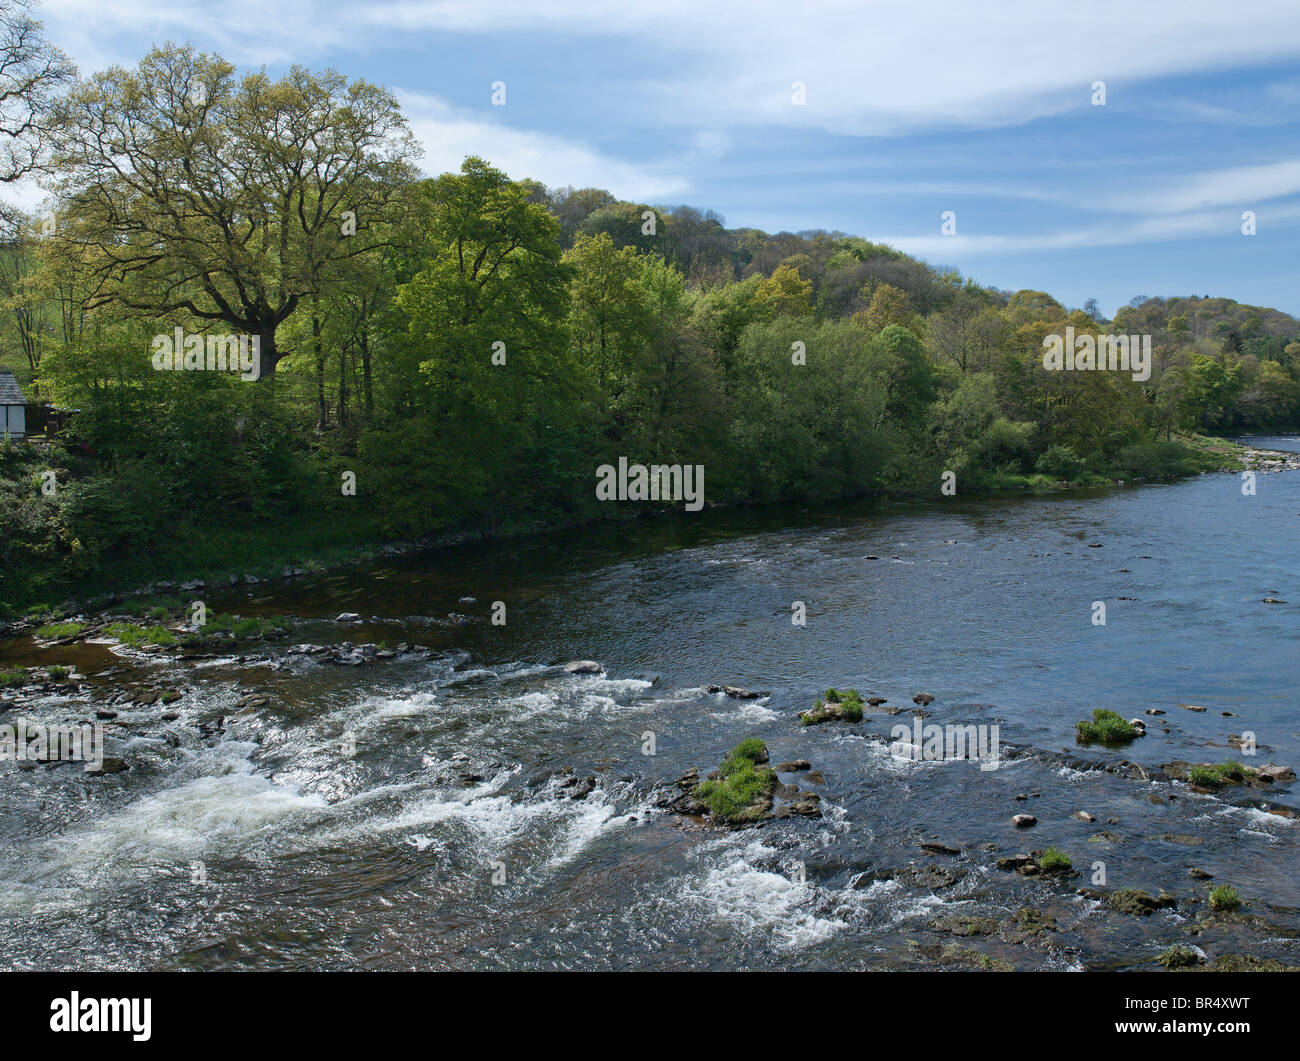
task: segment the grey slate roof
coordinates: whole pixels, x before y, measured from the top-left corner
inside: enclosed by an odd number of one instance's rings
[[[0,371],[0,405],[25,405],[27,400],[20,389],[13,374],[6,371]]]

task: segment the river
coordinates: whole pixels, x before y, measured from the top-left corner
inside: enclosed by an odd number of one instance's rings
[[[1126,759],[1148,768],[1178,760],[1300,766],[1299,471],[1262,474],[1251,497],[1236,475],[1025,496],[708,512],[474,545],[211,595],[211,609],[294,617],[293,636],[227,654],[143,654],[92,643],[42,649],[25,637],[0,645],[0,663],[74,664],[83,678],[70,689],[25,697],[0,719],[85,720],[133,687],[179,690],[172,705],[113,704],[106,740],[131,769],[92,779],[76,765],[0,764],[0,964],[9,969],[1137,968],[1173,943],[1300,964],[1300,820],[1270,812],[1300,806],[1295,785],[1203,791],[1092,768]],[[773,762],[805,758],[819,774],[787,777],[820,797],[821,818],[793,817],[733,831],[666,810],[662,794],[690,766],[711,771],[730,747],[751,735],[766,741]],[[891,726],[912,723],[913,695],[931,694],[925,723],[996,726],[1007,755],[992,771],[965,759],[915,761],[889,742]],[[1077,747],[1073,725],[1101,706],[1148,721],[1149,734],[1122,750]],[[801,726],[797,716],[829,685],[887,699],[862,722]],[[996,859],[1052,845],[1069,854],[1078,875],[1047,879],[997,869]],[[347,641],[412,649],[350,667],[289,649]],[[1169,891],[1178,904],[1136,918],[1078,890]],[[1212,917],[1195,870],[1242,892],[1244,914]],[[1227,738],[1253,732],[1260,754],[1246,759]],[[749,701],[706,691],[711,683],[763,692]],[[564,662],[598,660],[601,674],[566,674]],[[1300,452],[1300,439],[1255,439],[1257,445]],[[937,839],[959,851],[935,854],[918,846]],[[1015,828],[1015,813],[1035,815],[1033,828]]]

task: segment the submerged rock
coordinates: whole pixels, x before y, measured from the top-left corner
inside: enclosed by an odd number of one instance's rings
[[[130,768],[121,758],[113,757],[103,757],[99,763],[87,763],[84,772],[89,776],[100,776],[124,772]]]
[[[594,776],[580,777],[575,775],[565,779],[557,787],[566,798],[574,800],[583,800],[596,788],[596,780]]]
[[[1109,893],[1106,900],[1111,909],[1133,916],[1149,916],[1157,910],[1176,906],[1176,898],[1162,891],[1158,897],[1153,897],[1142,889],[1123,889]]]
[[[745,700],[757,699],[770,694],[750,690],[742,687],[710,685],[706,687],[706,693],[713,694],[721,693],[731,698]]]

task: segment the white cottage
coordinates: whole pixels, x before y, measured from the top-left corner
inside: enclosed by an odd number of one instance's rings
[[[26,400],[13,374],[6,371],[0,371],[0,438],[23,439],[26,434],[25,414],[26,410]]]

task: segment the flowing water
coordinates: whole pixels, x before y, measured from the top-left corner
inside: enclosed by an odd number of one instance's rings
[[[86,644],[42,649],[25,637],[0,645],[0,665],[72,663],[85,675],[80,688],[26,699],[19,707],[28,720],[82,720],[132,686],[182,691],[171,706],[115,706],[106,750],[131,764],[128,772],[87,778],[79,766],[0,763],[0,965],[6,968],[921,968],[986,959],[1025,968],[1136,967],[1174,941],[1300,963],[1300,822],[1268,810],[1300,806],[1296,786],[1199,793],[1180,783],[1126,778],[1085,763],[1242,760],[1228,735],[1254,732],[1262,762],[1299,766],[1300,471],[1260,476],[1255,497],[1232,475],[1036,496],[715,512],[458,548],[208,597],[215,610],[294,616],[291,639],[184,659]],[[663,809],[662,791],[691,766],[709,772],[729,748],[750,735],[766,741],[773,760],[809,759],[822,783],[783,776],[820,795],[822,814],[729,831]],[[890,726],[912,723],[912,696],[933,694],[925,722],[997,725],[1006,756],[995,771],[963,759],[914,761],[889,742]],[[907,712],[802,727],[797,716],[826,687],[855,687]],[[1124,750],[1077,748],[1072,727],[1098,706],[1149,720],[1149,734]],[[1075,893],[1093,883],[1100,862],[1108,888],[1168,889],[1179,905],[1138,919]],[[969,914],[1004,920],[1030,905],[1057,925],[1027,940],[989,932],[954,936],[944,919]],[[296,643],[407,643],[413,650],[353,668],[288,651]],[[1025,877],[995,868],[996,858],[1054,844],[1081,872],[1068,880]],[[1203,928],[1205,884],[1188,877],[1194,867],[1242,891],[1248,913]],[[751,701],[705,691],[715,682],[764,692]],[[565,674],[571,659],[599,660],[603,674]],[[918,843],[936,839],[961,847],[961,855],[928,854]],[[596,779],[586,798],[573,798],[572,776]],[[1275,437],[1256,444],[1298,451],[1300,439]],[[1038,816],[1031,831],[1010,824],[1018,811]],[[506,624],[492,625],[492,601],[505,602]],[[806,604],[806,626],[792,624],[793,602]],[[1106,603],[1106,625],[1094,625],[1094,601]]]

